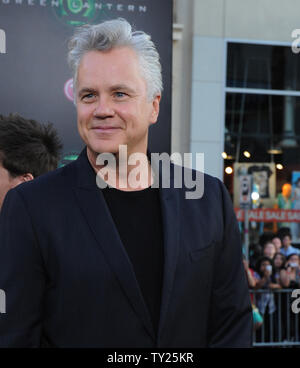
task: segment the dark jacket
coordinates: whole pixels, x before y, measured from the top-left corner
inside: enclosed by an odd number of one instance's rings
[[[185,189],[160,189],[164,234],[164,249],[165,259],[161,309],[158,336],[154,335],[154,329],[131,264],[120,239],[101,191],[96,184],[96,177],[84,150],[78,159],[69,165],[14,188],[7,195],[0,215],[0,288],[6,292],[6,314],[0,314],[0,347],[100,347],[145,348],[244,347],[251,346],[252,317],[248,289],[242,262],[240,235],[230,198],[224,186],[218,179],[205,175],[204,196],[200,199],[185,199]]]

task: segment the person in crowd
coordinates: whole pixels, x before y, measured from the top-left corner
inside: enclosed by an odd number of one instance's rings
[[[282,280],[284,276],[285,272],[285,266],[286,258],[282,253],[278,252],[274,255],[273,261],[274,271],[273,269],[274,278],[277,284],[283,286]]]
[[[292,197],[293,209],[296,210],[300,210],[300,177],[298,177],[294,184]],[[291,228],[293,236],[293,239],[299,239],[300,237],[300,223],[298,222],[296,222],[292,224]]]
[[[274,294],[272,291],[276,289],[280,289],[281,285],[277,283],[273,273],[273,264],[271,259],[267,257],[263,256],[258,260],[254,276],[256,279],[256,284],[255,289],[266,289],[271,290],[256,294],[256,297],[254,301],[257,306],[259,311],[263,318],[264,322],[263,327],[266,341],[269,341],[271,337],[270,330],[270,324],[272,319],[274,324],[277,315],[276,312],[276,303]],[[262,331],[259,329],[257,337],[258,341],[261,341],[262,335]]]
[[[268,241],[264,244],[263,249],[263,256],[265,256],[271,259],[273,259],[276,252],[276,250],[275,245],[270,241]]]
[[[249,249],[249,264],[252,269],[255,269],[258,259],[262,257],[262,248],[260,244],[258,243],[251,243]]]
[[[281,246],[282,248],[282,243],[280,238],[276,233],[276,236],[275,234],[271,240],[275,247],[276,251],[276,253],[280,252]]]
[[[259,240],[259,244],[263,247],[265,243],[266,243],[272,240],[272,239],[274,235],[274,233],[272,232],[264,232],[264,233],[260,235]]]
[[[292,253],[287,257],[286,264],[286,270],[284,274],[283,275],[283,280],[282,282],[284,287],[294,289],[300,288],[300,257],[298,253]]]
[[[7,116],[0,115],[0,211],[7,192],[11,189],[22,183],[29,181],[41,175],[57,168],[60,156],[62,145],[57,133],[52,124],[44,125],[34,120],[25,118],[17,114],[11,114]]]
[[[252,307],[253,321],[253,325],[254,331],[258,330],[262,325],[263,323],[263,319],[257,307],[254,303],[254,298],[253,294],[250,294],[251,301]],[[248,281],[248,285],[250,289],[254,289],[256,285],[257,281],[255,277],[254,276],[255,271],[251,268],[249,266],[249,262],[247,261],[245,256],[243,256],[243,262],[246,275]]]
[[[248,283],[249,288],[255,288],[256,284],[256,279],[254,275],[255,271],[251,268],[249,267],[249,263],[246,259],[244,255],[243,257],[243,261],[245,272],[247,277]]]
[[[284,234],[282,240],[282,245],[283,245],[280,251],[285,257],[287,257],[292,254],[300,254],[300,250],[299,249],[292,246],[291,243],[291,234],[289,233]]]
[[[274,277],[273,268],[274,268],[272,260],[268,257],[264,256],[258,260],[256,267],[256,272],[255,270],[254,276],[256,279],[256,284],[255,288],[258,289],[264,289],[262,288],[271,289],[277,289],[282,287],[276,282],[276,281]]]
[[[299,336],[300,326],[297,326],[297,322],[296,315],[292,313],[290,307],[294,301],[294,297],[293,299],[291,293],[288,289],[287,292],[282,295],[281,299],[282,305],[281,312],[281,318],[283,334],[284,338],[289,340],[295,338],[297,330]],[[281,272],[281,282],[284,288],[289,289],[300,289],[300,258],[299,254],[293,253],[287,257],[285,268]],[[290,327],[289,330],[287,329],[288,323]]]
[[[263,255],[258,261],[256,267],[256,271],[254,274],[256,281],[255,289],[277,289],[281,288],[281,285],[277,283],[274,277],[273,270],[273,264],[271,259]],[[275,305],[273,295],[272,293],[261,293],[257,298],[257,303],[260,313],[265,314],[267,307],[269,313],[273,313],[275,310]]]

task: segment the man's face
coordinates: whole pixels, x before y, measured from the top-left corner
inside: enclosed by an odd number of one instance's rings
[[[288,236],[284,236],[283,239],[283,246],[287,248],[290,246],[291,242],[291,238]]]
[[[1,163],[0,164],[0,211],[5,197],[8,191],[22,182],[19,177],[11,177],[10,173],[3,167]]]
[[[146,82],[141,75],[139,61],[135,52],[127,47],[122,47],[103,52],[91,51],[84,55],[78,70],[76,96],[79,134],[88,147],[88,155],[92,154],[94,159],[98,153],[106,152],[117,153],[120,145],[127,145],[128,153],[139,152],[146,153],[149,126],[157,121],[159,110],[160,95],[149,102],[147,98],[147,89]]]

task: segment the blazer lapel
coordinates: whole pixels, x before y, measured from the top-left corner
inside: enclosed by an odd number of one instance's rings
[[[149,313],[143,298],[135,275],[134,270],[122,243],[102,193],[96,184],[96,175],[88,161],[85,150],[81,154],[77,161],[77,184],[74,189],[79,205],[90,228],[103,254],[111,268],[115,274],[124,293],[137,314],[140,318],[151,337],[155,340],[155,335],[154,330]]]
[[[179,251],[180,218],[179,216],[180,212],[179,205],[179,190],[172,187],[172,176],[171,178],[171,188],[160,188],[160,196],[162,213],[164,234],[164,266],[162,296],[160,315],[160,320],[158,334],[158,339],[159,339],[165,324],[166,316],[169,305],[172,290],[174,281]],[[160,169],[159,175],[161,179],[162,174]]]

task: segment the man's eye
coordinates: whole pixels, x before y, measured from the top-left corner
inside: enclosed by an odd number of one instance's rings
[[[90,99],[94,97],[94,94],[92,93],[90,93],[85,95],[81,98],[84,99]]]
[[[127,95],[125,93],[121,92],[115,92],[115,96],[119,98],[125,97]]]

